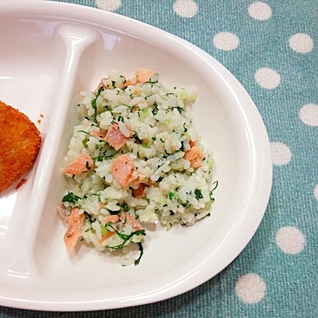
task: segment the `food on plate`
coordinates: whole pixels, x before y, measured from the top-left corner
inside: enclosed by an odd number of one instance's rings
[[[17,181],[32,168],[37,157],[41,144],[41,138],[40,133],[34,123],[33,124],[27,116],[16,109],[0,101],[0,125],[1,129],[0,140],[0,192],[10,187],[13,183]]]
[[[90,243],[99,250],[123,252],[124,265],[130,264],[129,247],[138,246],[137,253],[131,260],[137,265],[143,254],[143,241],[149,224],[159,223],[168,229],[175,225],[188,226],[209,215],[211,206],[214,200],[213,194],[216,184],[213,180],[213,169],[214,163],[211,151],[204,147],[195,129],[188,111],[196,97],[196,90],[188,90],[181,87],[168,87],[159,81],[159,75],[151,71],[138,70],[130,80],[116,72],[102,79],[95,91],[81,91],[82,100],[77,106],[80,122],[74,128],[63,164],[62,172],[66,181],[66,190],[59,206],[58,211],[67,228],[64,239],[68,251],[73,250],[79,240]]]

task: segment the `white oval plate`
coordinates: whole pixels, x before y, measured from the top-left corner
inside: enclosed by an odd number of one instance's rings
[[[22,308],[61,311],[107,309],[140,305],[173,297],[196,287],[219,273],[237,256],[251,239],[263,217],[269,197],[272,179],[272,169],[268,137],[262,120],[251,98],[235,78],[212,57],[195,46],[166,32],[122,16],[86,7],[52,2],[10,1],[0,1],[0,99],[24,112],[37,124],[43,135],[43,143],[37,162],[24,185],[17,191],[8,191],[0,196],[0,305]],[[147,234],[144,255],[139,266],[121,267],[114,258],[100,254],[93,249],[82,246],[73,254],[66,253],[62,237],[65,229],[56,212],[56,207],[64,192],[64,181],[60,174],[60,167],[76,118],[74,109],[80,90],[94,89],[101,78],[114,70],[130,76],[136,68],[150,68],[159,72],[161,80],[168,84],[198,88],[198,97],[193,109],[194,122],[204,141],[214,152],[216,163],[215,179],[219,181],[211,216],[189,228],[175,228],[168,232],[159,228]]]

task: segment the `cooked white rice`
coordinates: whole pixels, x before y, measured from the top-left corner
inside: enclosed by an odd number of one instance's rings
[[[82,100],[77,107],[80,123],[75,126],[63,164],[64,168],[83,153],[89,154],[94,162],[94,169],[80,174],[66,177],[68,189],[62,200],[67,215],[75,205],[85,216],[79,238],[94,245],[99,250],[119,250],[134,243],[139,244],[140,256],[134,261],[137,265],[142,254],[142,241],[146,233],[145,229],[136,230],[127,222],[121,222],[117,224],[105,223],[105,216],[118,215],[121,211],[132,216],[142,224],[159,223],[168,229],[175,225],[191,225],[208,215],[213,201],[213,162],[212,153],[203,147],[187,111],[196,98],[196,90],[188,90],[178,87],[166,87],[160,82],[157,72],[148,81],[140,85],[134,76],[126,87],[126,78],[118,73],[114,73],[102,80],[103,86],[94,92],[86,91],[81,92]],[[148,182],[144,190],[144,196],[140,198],[133,197],[134,184],[124,187],[114,179],[111,169],[112,161],[121,154],[127,154],[133,161],[139,174],[143,175]],[[119,123],[119,128],[124,135],[129,135],[128,126],[134,133],[122,148],[116,151],[104,138],[99,137],[98,133],[105,134],[114,122]],[[203,153],[202,165],[197,168],[191,167],[191,162],[184,157],[194,140]],[[109,231],[116,233],[101,242],[101,238]]]

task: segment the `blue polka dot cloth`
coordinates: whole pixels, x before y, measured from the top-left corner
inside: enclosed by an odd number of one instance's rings
[[[272,193],[265,216],[258,230],[246,248],[226,269],[202,285],[182,295],[163,301],[147,305],[113,310],[72,313],[39,312],[0,307],[0,317],[85,317],[89,318],[106,317],[207,317],[211,318],[236,317],[302,317],[318,317],[318,4],[317,0],[267,0],[263,1],[241,0],[59,0],[114,12],[139,20],[162,29],[189,41],[212,55],[234,74],[251,96],[264,120],[269,135],[274,169]]]

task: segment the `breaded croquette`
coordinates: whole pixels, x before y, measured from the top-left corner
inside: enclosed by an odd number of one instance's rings
[[[0,125],[1,129],[0,136],[0,192],[10,187],[13,183],[17,181],[26,173],[31,169],[37,157],[41,144],[41,138],[40,133],[34,123],[33,124],[27,116],[16,109],[0,101]]]

